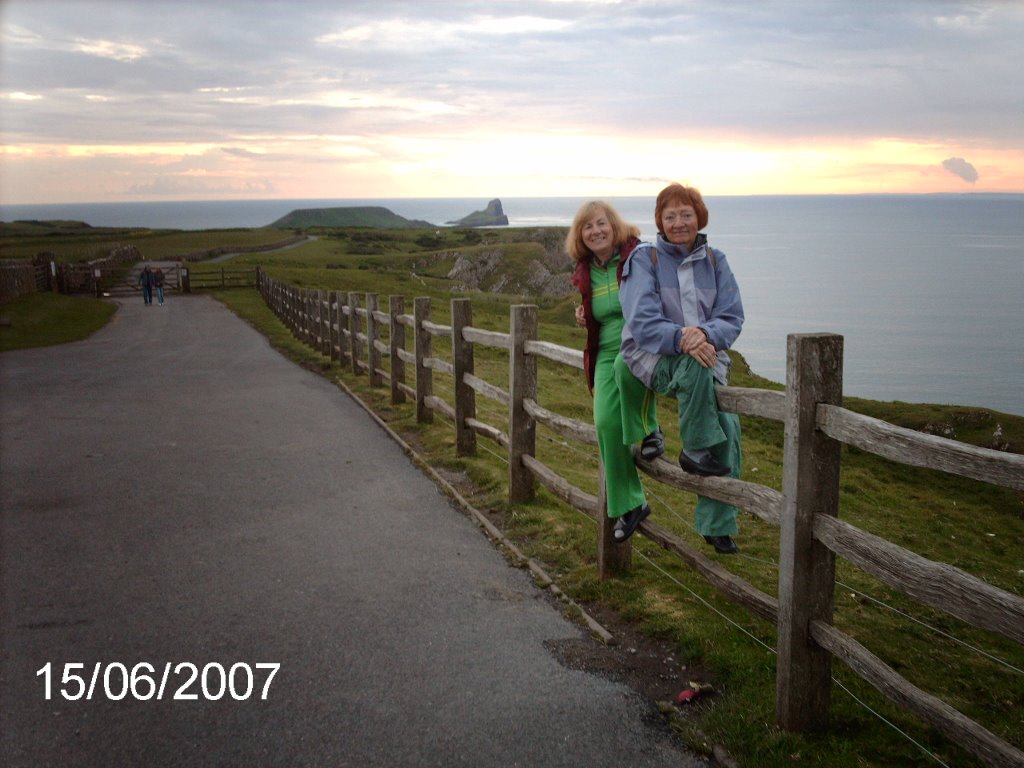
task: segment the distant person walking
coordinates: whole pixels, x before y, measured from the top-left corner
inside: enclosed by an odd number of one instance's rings
[[[699,190],[673,183],[661,191],[656,200],[655,219],[659,234],[655,244],[642,244],[633,251],[622,268],[621,301],[626,328],[622,338],[622,356],[635,375],[658,393],[675,396],[678,402],[679,428],[683,446],[678,461],[683,470],[701,475],[740,477],[740,421],[737,415],[719,411],[714,384],[727,384],[730,362],[727,352],[739,335],[745,318],[739,288],[723,252],[712,249],[702,231],[709,221],[708,211]],[[695,513],[695,528],[718,553],[736,553],[737,507],[699,495]]]
[[[163,291],[164,281],[164,274],[159,266],[155,271],[153,277],[153,285],[156,290],[159,305],[164,305],[164,295]]]
[[[143,289],[144,304],[148,306],[152,304],[152,292],[154,284],[154,275],[147,263],[138,279],[138,285]]]
[[[566,240],[566,250],[575,263],[572,282],[580,290],[582,302],[576,311],[576,322],[587,329],[587,343],[584,352],[584,366],[593,398],[594,419],[600,453],[604,467],[608,517],[614,519],[613,538],[618,543],[626,541],[650,511],[637,471],[630,444],[624,440],[624,434],[637,433],[636,440],[642,440],[641,455],[650,461],[664,452],[663,437],[656,420],[655,395],[622,364],[619,354],[623,325],[619,293],[622,265],[638,241],[639,229],[625,223],[612,207],[601,201],[589,201],[576,214]]]

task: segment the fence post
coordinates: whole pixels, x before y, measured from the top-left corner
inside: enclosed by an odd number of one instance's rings
[[[425,399],[433,394],[432,387],[432,369],[425,367],[424,359],[431,356],[432,348],[432,338],[429,332],[423,328],[423,322],[430,319],[430,297],[416,297],[414,301],[415,374],[416,412],[418,422],[429,423],[433,421],[433,412],[426,404]]]
[[[307,310],[307,320],[308,338],[307,343],[313,350],[318,351],[319,347],[319,322],[318,315],[315,314],[319,292],[318,290],[308,289],[306,302]]]
[[[358,337],[360,325],[359,316],[357,312],[360,303],[358,293],[348,292],[350,314],[349,319],[349,326],[350,336],[349,343],[351,366],[353,374],[359,375],[359,344]]]
[[[455,383],[454,388],[456,439],[456,456],[476,455],[476,432],[468,426],[466,420],[476,418],[475,401],[475,390],[464,382],[464,373],[474,374],[474,345],[463,338],[463,328],[472,325],[472,309],[471,302],[468,298],[451,299],[452,345],[452,353]]]
[[[838,515],[840,444],[816,429],[817,404],[842,404],[843,337],[832,334],[794,334],[787,337],[787,370],[782,513],[780,539],[779,572],[778,652],[776,689],[776,721],[779,726],[791,732],[823,727],[829,718],[831,686],[831,654],[817,645],[810,636],[810,624],[814,619],[832,624],[835,581],[835,554],[813,537],[814,515]]]
[[[532,473],[521,461],[523,455],[535,456],[535,422],[524,409],[523,400],[528,398],[535,401],[537,394],[537,366],[536,357],[525,353],[525,342],[537,338],[537,307],[533,305],[512,305],[510,312],[510,373],[509,392],[510,396],[509,421],[509,502],[530,501],[534,495],[535,483]]]
[[[341,336],[340,332],[341,326],[340,315],[341,299],[338,291],[330,291],[328,294],[328,312],[330,347],[331,345],[330,356],[333,361],[340,361],[341,357],[340,351],[341,341]]]
[[[328,289],[320,292],[321,312],[321,350],[322,354],[330,359],[333,359],[331,300],[331,293]]]
[[[599,454],[598,461],[598,513],[597,569],[600,580],[605,580],[623,571],[628,571],[632,566],[632,539],[619,543],[614,540],[614,519],[607,517],[607,490],[604,465]]]
[[[327,295],[327,291],[317,287],[316,292],[316,352],[330,356],[331,352],[330,345],[331,337],[328,331],[327,319],[328,313],[324,308],[324,300]]]
[[[391,404],[400,404],[405,402],[405,394],[399,385],[405,385],[405,364],[399,355],[398,349],[405,350],[405,326],[399,322],[398,316],[404,314],[404,297],[392,295],[389,299],[390,331],[389,344],[390,348]]]
[[[323,331],[322,308],[322,289],[317,289],[311,292],[311,299],[315,308],[315,312],[312,319],[313,333],[312,337],[313,347],[317,352],[322,352],[323,346]]]
[[[373,313],[377,311],[379,306],[379,298],[377,293],[366,293],[366,299],[367,319],[368,369],[369,382],[372,387],[378,387],[383,384],[380,372],[381,366],[381,355],[376,346],[379,340],[379,325]]]

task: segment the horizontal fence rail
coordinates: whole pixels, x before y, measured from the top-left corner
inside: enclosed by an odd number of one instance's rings
[[[676,556],[729,599],[777,628],[776,722],[786,730],[800,731],[825,725],[830,707],[832,659],[839,659],[886,696],[994,766],[1024,765],[1024,753],[930,694],[920,690],[832,624],[837,555],[909,597],[977,626],[1024,644],[1024,600],[949,565],[930,560],[838,519],[838,487],[841,443],[911,466],[926,467],[1013,489],[1024,490],[1024,456],[975,447],[902,428],[846,410],[841,405],[842,337],[829,334],[789,336],[786,392],[717,386],[718,404],[723,410],[783,422],[785,435],[782,491],[734,478],[696,476],[661,458],[646,462],[634,448],[636,466],[657,482],[739,506],[780,530],[779,595],[767,595],[648,519],[637,531]],[[507,451],[510,503],[530,500],[537,484],[597,521],[598,568],[602,578],[631,563],[631,543],[612,544],[612,524],[605,511],[603,468],[599,468],[598,497],[575,486],[536,458],[536,424],[541,424],[562,437],[591,446],[598,442],[594,425],[553,412],[537,402],[537,360],[541,358],[577,369],[583,368],[583,354],[537,338],[536,306],[511,306],[509,334],[473,327],[470,300],[452,299],[450,326],[432,322],[428,298],[416,298],[410,315],[404,297],[391,295],[386,312],[378,308],[378,295],[305,290],[258,273],[258,287],[267,304],[298,338],[360,375],[368,375],[373,386],[391,385],[391,403],[414,400],[418,422],[431,422],[436,412],[455,425],[457,455],[475,454],[477,436],[485,437]],[[483,379],[474,372],[474,348],[480,346],[509,352],[508,390]],[[478,395],[507,409],[508,431],[479,419],[475,401]],[[455,387],[453,404],[433,393],[433,373],[451,376]],[[434,354],[435,338],[450,338],[450,360]]]

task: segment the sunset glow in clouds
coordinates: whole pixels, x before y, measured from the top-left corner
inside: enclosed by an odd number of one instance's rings
[[[0,5],[0,201],[13,203],[242,198],[439,197],[650,195],[668,179],[694,183],[709,194],[1024,191],[1024,79],[1020,75],[1024,4],[935,2],[575,2],[571,0],[421,3],[373,2],[222,3],[5,0]]]

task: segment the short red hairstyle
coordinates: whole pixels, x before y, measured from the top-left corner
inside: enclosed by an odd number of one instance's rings
[[[692,206],[697,216],[699,230],[705,228],[709,219],[708,211],[700,192],[695,187],[686,187],[678,183],[672,183],[661,191],[657,197],[655,211],[655,220],[658,231],[663,233],[662,216],[663,212],[669,205],[687,205]]]

